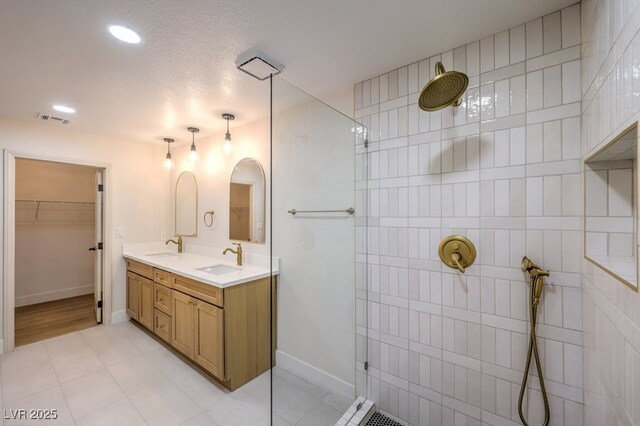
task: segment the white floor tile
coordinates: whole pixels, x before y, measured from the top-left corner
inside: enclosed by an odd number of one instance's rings
[[[140,356],[122,361],[108,366],[109,371],[126,395],[130,396],[147,386],[152,384],[160,380],[169,380],[161,371],[144,356]]]
[[[203,409],[208,409],[230,392],[210,378],[206,377],[194,368],[179,375],[172,376],[171,380],[186,393]]]
[[[64,353],[76,352],[89,347],[88,342],[80,332],[75,332],[73,333],[67,334],[43,341],[46,349],[50,357],[52,358]]]
[[[59,384],[56,374],[51,361],[47,360],[22,368],[3,373],[2,378],[2,394],[4,403],[25,397],[40,391],[50,388]]]
[[[62,384],[62,388],[74,418],[79,419],[95,411],[121,399],[125,396],[121,389],[113,378],[106,369],[103,369]]]
[[[75,425],[74,421],[68,406],[63,392],[60,386],[55,386],[50,388],[4,405],[5,412],[5,416],[10,415],[10,410],[26,410],[27,419],[18,419],[14,420],[8,419],[4,419],[4,424],[39,425],[45,424],[50,425]],[[56,418],[46,418],[48,419],[34,417],[31,415],[46,414],[53,414],[54,409]],[[38,410],[34,413],[29,410]],[[48,409],[52,411],[47,413]]]
[[[126,336],[126,338],[130,343],[134,347],[143,353],[146,353],[163,347],[160,343],[153,338],[145,334],[141,335],[134,335]]]
[[[3,354],[0,359],[1,367],[3,373],[9,372],[18,369],[47,360],[49,356],[42,341],[30,344],[16,347],[14,351]]]
[[[223,398],[212,407],[207,410],[209,415],[220,424],[226,426],[266,426],[270,424],[270,410],[258,403],[245,401],[233,398],[235,393],[232,393]]]
[[[96,411],[91,414],[80,419],[75,423],[79,426],[144,426],[146,424],[135,408],[128,399],[124,398],[120,400]]]
[[[188,420],[200,412],[201,408],[184,392],[176,386],[173,382],[168,380],[161,381],[145,387],[130,397],[131,402],[149,425],[159,425],[164,426],[179,425]]]
[[[91,372],[104,368],[104,366],[90,347],[71,353],[67,352],[59,354],[51,360],[52,363],[60,382],[63,383],[85,375]]]
[[[211,418],[206,411],[202,411],[202,412],[191,418],[182,424],[181,426],[219,426],[220,424]]]
[[[129,359],[141,356],[141,352],[135,347],[124,337],[113,339],[109,339],[102,341],[97,341],[93,343],[95,351],[102,362],[106,365],[110,365]]]

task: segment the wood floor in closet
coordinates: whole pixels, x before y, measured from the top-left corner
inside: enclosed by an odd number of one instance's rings
[[[94,294],[90,294],[70,298],[15,308],[15,345],[19,346],[39,341],[88,328],[97,325],[94,310]]]

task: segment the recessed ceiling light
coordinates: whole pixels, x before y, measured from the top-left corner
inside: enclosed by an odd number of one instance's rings
[[[108,28],[110,33],[116,38],[124,42],[132,44],[136,44],[141,41],[141,37],[137,33],[130,29],[122,26],[117,25],[113,25]]]
[[[57,111],[65,113],[72,114],[76,112],[74,108],[69,107],[62,105],[55,105],[51,106]]]

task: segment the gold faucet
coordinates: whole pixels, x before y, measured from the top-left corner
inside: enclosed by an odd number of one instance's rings
[[[229,251],[237,255],[237,266],[241,266],[243,262],[243,250],[241,244],[242,243],[231,243],[238,246],[237,250],[233,250],[232,248],[227,248],[223,251],[223,255],[225,255]]]
[[[177,241],[172,239],[167,240],[165,243],[165,245],[172,243],[176,244],[178,247],[178,253],[183,253],[183,243],[182,236],[180,236],[176,235],[177,239]]]

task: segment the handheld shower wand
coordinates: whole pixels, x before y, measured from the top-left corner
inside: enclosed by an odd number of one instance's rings
[[[550,412],[548,398],[545,387],[537,345],[536,326],[537,307],[538,307],[544,284],[544,277],[549,277],[549,272],[542,269],[525,256],[522,260],[521,268],[523,272],[528,272],[531,279],[530,306],[530,317],[531,327],[530,338],[527,357],[518,402],[518,414],[524,426],[530,426],[524,418],[523,409],[523,402],[531,361],[532,355],[534,357],[544,404],[544,412],[545,416],[543,426],[548,426],[550,418]]]

